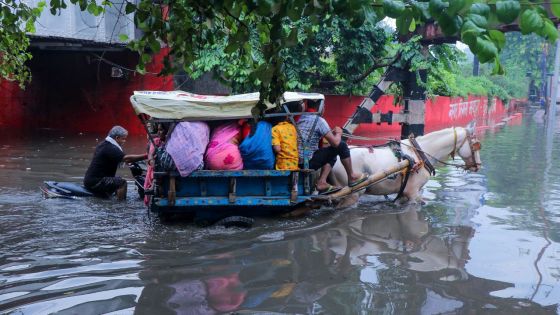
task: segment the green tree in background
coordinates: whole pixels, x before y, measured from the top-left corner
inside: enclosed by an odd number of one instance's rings
[[[284,69],[286,80],[286,88],[292,90],[316,90],[346,93],[353,91],[359,93],[368,90],[373,83],[367,80],[375,70],[381,67],[386,62],[383,58],[387,53],[385,46],[389,44],[389,30],[366,21],[358,27],[351,26],[348,21],[334,16],[331,23],[321,23],[314,25],[307,19],[302,19],[297,26],[298,31],[297,42],[293,47],[281,49],[281,55],[284,60]],[[208,72],[213,72],[218,80],[231,87],[234,93],[252,92],[259,87],[260,82],[258,78],[250,77],[252,65],[241,61],[236,55],[229,55],[224,51],[227,46],[226,40],[221,42],[205,46],[200,58],[196,60],[191,64],[183,66],[191,78],[195,79]],[[258,32],[251,30],[249,42],[254,46],[258,45]],[[253,56],[253,61],[257,63],[263,63],[263,56],[257,51]],[[309,34],[303,30],[310,30]]]
[[[547,52],[546,67],[545,74],[552,72],[554,59],[552,51],[553,46],[549,45],[549,42],[540,37],[533,34],[529,35],[523,35],[518,32],[511,32],[506,34],[507,41],[500,55],[505,74],[501,75],[492,75],[492,68],[488,65],[481,65],[479,72],[479,77],[472,77],[472,62],[465,59],[460,62],[460,75],[469,80],[477,80],[483,82],[490,82],[494,85],[504,90],[508,97],[519,98],[524,98],[528,96],[529,85],[531,81],[537,86],[541,86],[543,73],[542,64],[542,58],[543,52]]]
[[[355,29],[367,23],[371,25],[386,17],[394,18],[399,32],[403,38],[425,26],[437,24],[445,36],[458,38],[468,45],[483,63],[494,62],[494,73],[503,73],[503,68],[499,60],[499,54],[506,42],[506,36],[499,30],[500,26],[517,20],[523,34],[535,33],[553,42],[558,37],[558,33],[542,5],[543,1],[491,0],[474,2],[470,0],[413,0],[405,2],[398,0],[227,0],[165,0],[159,1],[141,0],[136,4],[129,2],[122,6],[122,14],[134,13],[134,23],[144,34],[130,43],[130,48],[138,52],[141,57],[137,68],[141,73],[151,58],[151,54],[159,52],[163,44],[170,48],[163,74],[175,72],[180,65],[188,72],[190,66],[205,57],[209,48],[225,46],[223,52],[228,58],[246,66],[247,81],[257,84],[263,101],[276,102],[287,87],[294,84],[292,75],[287,72],[287,64],[296,62],[285,51],[303,45],[302,50],[319,37],[321,27],[333,27],[337,21],[345,21],[343,25],[339,23],[339,29],[348,25]],[[24,54],[28,45],[24,32],[32,32],[32,26],[42,8],[30,8],[20,1],[12,0],[0,0],[0,41],[3,46],[0,63],[2,77],[19,81],[23,84],[30,78],[24,63],[31,57]],[[52,14],[64,9],[70,3],[79,5],[81,9],[96,15],[102,14],[106,6],[114,6],[109,0],[105,0],[98,4],[95,0],[49,0],[48,5]],[[337,72],[365,70],[368,65],[348,62],[344,65],[335,64]],[[560,3],[550,3],[553,14],[560,17]],[[229,74],[227,69],[220,69],[221,73]],[[336,55],[343,59],[344,52],[340,52]],[[354,77],[340,78],[354,81]],[[255,108],[255,115],[259,112],[259,108]],[[30,27],[22,28],[23,23]]]

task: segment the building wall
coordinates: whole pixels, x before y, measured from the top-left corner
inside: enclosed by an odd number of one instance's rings
[[[4,81],[0,82],[0,129],[11,129],[23,131],[36,131],[44,128],[59,129],[65,132],[82,133],[105,133],[112,125],[119,124],[128,129],[131,134],[145,134],[144,130],[132,109],[129,99],[134,90],[173,90],[173,78],[149,74],[142,76],[125,70],[126,78],[111,78],[111,65],[101,61],[91,53],[81,52],[37,51],[30,65],[33,75],[33,82],[22,92],[15,84]],[[492,125],[508,114],[508,109],[498,98],[489,103],[487,97],[470,96],[466,99],[439,96],[426,102],[425,131],[428,132],[451,126],[463,126],[475,119],[480,127]],[[364,98],[359,96],[327,95],[325,117],[332,126],[343,126]],[[398,124],[363,124],[356,129],[355,135],[377,138],[400,137],[400,128]],[[128,68],[134,68],[136,61],[135,54],[128,52],[105,53],[102,58]],[[383,96],[372,109],[373,112],[400,112],[400,107],[393,105],[393,96]],[[148,68],[149,72],[156,73],[160,71],[161,58],[156,58],[155,62]],[[381,139],[367,143],[385,142]],[[365,142],[353,141],[353,145]]]
[[[54,37],[75,40],[84,40],[99,43],[115,44],[116,43],[125,44],[128,42],[120,40],[120,34],[127,35],[129,40],[137,39],[134,24],[134,14],[123,15],[126,1],[122,0],[111,0],[112,6],[105,6],[105,13],[97,16],[91,14],[86,10],[82,11],[79,6],[68,1],[66,1],[67,8],[59,11],[54,15],[50,13],[48,5],[35,24],[36,31],[31,35],[37,37],[46,38],[50,38]],[[41,0],[26,0],[25,3],[31,7],[36,7]]]
[[[495,98],[489,103],[487,96],[470,96],[466,99],[439,96],[426,100],[425,123],[425,133],[453,126],[465,126],[472,121],[476,121],[478,128],[482,129],[494,125],[507,115],[514,108],[505,106],[500,99]],[[331,126],[343,126],[364,98],[360,96],[341,96],[327,95],[325,102],[325,112],[324,116]],[[350,140],[350,144],[357,144],[384,143],[386,138],[400,138],[401,125],[397,124],[389,125],[385,123],[379,124],[361,124],[353,134],[378,139],[367,141]],[[390,111],[397,113],[401,110],[400,106],[393,105],[394,96],[384,95],[370,111],[386,113]]]
[[[43,129],[59,129],[67,132],[84,133],[105,133],[112,126],[117,124],[125,126],[133,135],[145,132],[132,109],[129,99],[134,90],[173,90],[173,77],[160,77],[156,75],[160,71],[161,55],[147,68],[150,73],[143,76],[124,70],[125,77],[121,78],[111,78],[112,65],[107,62],[112,62],[125,68],[134,69],[137,59],[136,54],[129,52],[114,52],[103,54],[103,58],[106,62],[99,59],[100,53],[96,55],[86,52],[36,51],[30,65],[33,77],[32,83],[23,91],[18,88],[16,84],[5,81],[0,82],[0,128],[33,132]]]

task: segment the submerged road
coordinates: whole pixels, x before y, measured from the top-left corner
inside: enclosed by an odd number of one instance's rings
[[[557,314],[560,310],[560,129],[547,139],[543,123],[527,114],[522,124],[486,132],[482,141],[483,171],[470,173],[443,166],[424,189],[425,205],[395,206],[379,198],[363,197],[357,207],[343,210],[320,209],[301,219],[258,218],[252,229],[214,227],[200,228],[185,222],[164,225],[146,211],[130,183],[128,200],[122,203],[96,199],[69,200],[43,199],[38,188],[43,180],[80,181],[91,157],[97,139],[86,135],[62,135],[46,130],[39,135],[0,138],[0,314],[201,314],[273,312],[277,313],[348,314],[438,314],[442,313]],[[124,146],[128,153],[145,150],[145,139],[133,139]],[[120,173],[132,178],[124,168]]]

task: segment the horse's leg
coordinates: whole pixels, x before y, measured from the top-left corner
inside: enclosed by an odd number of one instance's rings
[[[403,196],[405,196],[408,198],[408,202],[417,203],[422,203],[422,196],[421,191],[422,187],[426,184],[429,178],[429,174],[426,170],[422,169],[418,174],[413,174],[409,179],[407,186],[403,192]]]
[[[357,204],[362,193],[358,192],[357,193],[353,193],[345,197],[336,204],[335,209],[342,209],[347,208],[356,204]]]

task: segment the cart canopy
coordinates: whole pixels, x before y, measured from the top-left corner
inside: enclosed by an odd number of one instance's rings
[[[155,119],[167,119],[188,121],[201,120],[215,120],[248,118],[252,117],[251,110],[259,101],[259,93],[253,93],[225,96],[199,95],[182,91],[135,91],[130,99],[136,114],[145,114]],[[283,102],[287,102],[305,100],[324,100],[324,95],[315,93],[285,92],[283,96]],[[266,105],[268,109],[273,108],[275,105],[267,102]]]

